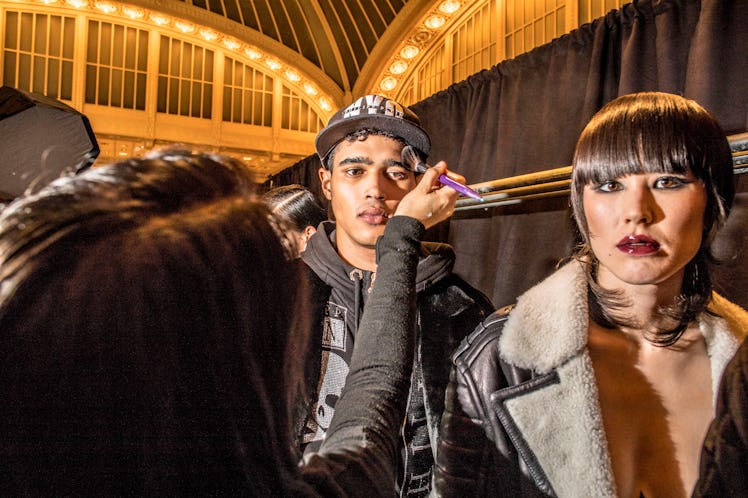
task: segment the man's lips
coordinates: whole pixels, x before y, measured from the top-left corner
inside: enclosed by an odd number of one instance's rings
[[[623,252],[630,255],[646,255],[653,254],[659,251],[660,245],[657,241],[645,235],[640,234],[638,235],[629,235],[620,240],[616,247]]]
[[[385,210],[378,208],[370,207],[366,208],[359,212],[358,217],[368,224],[373,225],[379,225],[387,223],[388,215]]]

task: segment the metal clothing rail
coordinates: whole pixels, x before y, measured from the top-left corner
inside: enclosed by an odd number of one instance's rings
[[[482,209],[520,203],[524,201],[569,195],[571,179],[571,166],[558,168],[469,185],[484,198],[482,202],[468,198],[460,197],[457,201],[455,211],[463,211],[475,209]],[[727,137],[733,154],[733,163],[735,175],[748,173],[748,132]]]

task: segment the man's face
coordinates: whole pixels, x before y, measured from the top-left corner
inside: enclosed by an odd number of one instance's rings
[[[383,234],[386,222],[394,213],[400,201],[416,184],[414,173],[402,162],[401,153],[403,146],[400,142],[384,136],[370,135],[363,140],[345,141],[338,144],[333,157],[332,172],[322,167],[319,172],[323,193],[330,202],[336,223],[336,240],[338,251],[345,260],[352,261],[356,259],[353,255],[360,255],[367,251],[374,251],[377,238]]]

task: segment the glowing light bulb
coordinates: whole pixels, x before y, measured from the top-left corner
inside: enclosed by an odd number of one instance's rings
[[[184,33],[190,33],[194,31],[195,30],[195,26],[191,24],[179,21],[178,21],[176,22],[175,23],[175,27],[179,30]]]
[[[95,3],[95,7],[99,10],[105,13],[109,14],[114,12],[117,10],[116,6],[108,2],[100,1],[99,1]]]
[[[390,91],[394,89],[397,85],[397,81],[395,78],[391,77],[386,77],[381,81],[380,86],[381,89],[386,91]]]
[[[425,22],[426,26],[432,29],[438,29],[442,27],[445,23],[445,18],[441,16],[435,15],[431,15]]]
[[[290,81],[297,82],[301,80],[301,76],[297,73],[294,71],[290,69],[289,69],[284,72],[286,76]]]
[[[218,35],[215,31],[202,29],[198,33],[207,41],[212,41],[217,39]]]
[[[401,50],[400,55],[405,59],[411,59],[417,56],[419,52],[418,48],[412,45],[407,45]]]
[[[240,43],[235,40],[228,38],[227,38],[223,40],[224,47],[225,46],[230,50],[235,50],[239,48],[240,47]]]
[[[123,14],[133,20],[142,18],[144,16],[144,12],[142,10],[123,6],[122,9]]]
[[[166,17],[161,15],[155,14],[150,15],[150,20],[159,26],[163,26],[169,24],[169,19]]]
[[[318,94],[318,90],[311,84],[307,82],[303,83],[303,87],[305,91],[308,95],[315,96]]]
[[[262,58],[262,54],[258,49],[251,47],[249,47],[244,50],[245,55],[246,55],[252,60],[257,60],[261,58]]]
[[[407,69],[408,65],[406,62],[402,61],[396,61],[389,67],[390,71],[394,74],[402,74]]]
[[[277,70],[281,68],[282,64],[278,61],[274,59],[268,58],[265,60],[265,64],[273,70]]]
[[[460,2],[453,0],[446,0],[440,4],[438,10],[446,14],[451,14],[457,11],[461,6]]]

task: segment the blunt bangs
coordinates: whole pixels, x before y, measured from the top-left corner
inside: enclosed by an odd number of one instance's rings
[[[575,149],[572,177],[572,205],[582,234],[585,239],[586,223],[581,201],[585,185],[601,183],[631,174],[664,173],[686,174],[690,172],[703,183],[707,192],[707,205],[705,220],[707,232],[714,226],[719,227],[724,223],[734,198],[734,183],[731,151],[723,131],[714,117],[696,102],[676,95],[654,92],[623,95],[605,105],[591,120],[582,132]]]

